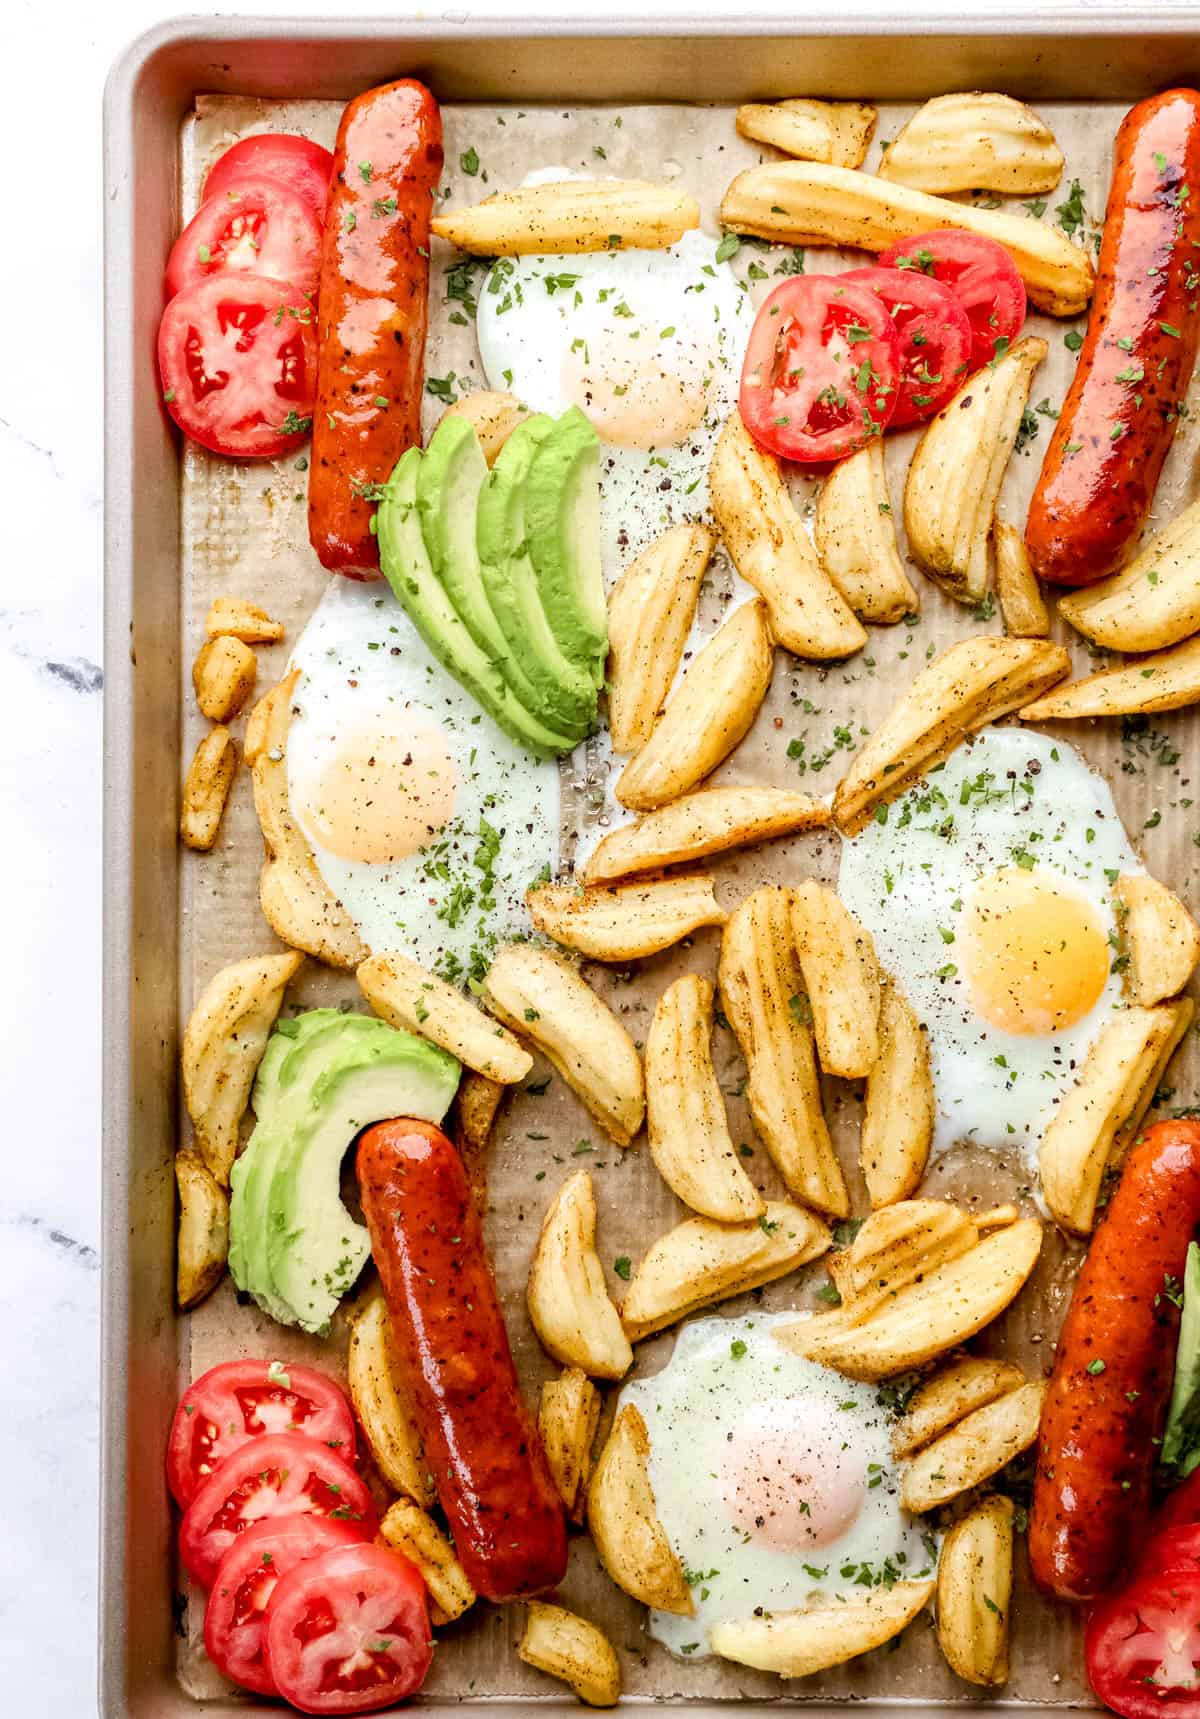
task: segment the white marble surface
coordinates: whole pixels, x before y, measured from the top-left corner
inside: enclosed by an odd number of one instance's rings
[[[8,981],[0,994],[5,1143],[0,1192],[0,1445],[5,1543],[0,1576],[0,1711],[69,1719],[94,1711],[97,1456],[100,808],[101,213],[99,143],[102,82],[111,60],[134,36],[172,12],[162,1],[8,0],[0,9],[0,147],[5,195],[0,282],[0,736],[2,924]],[[576,7],[500,0],[472,6],[463,1],[444,9],[452,17],[563,15]],[[749,10],[793,25],[827,11],[817,0],[759,0]],[[1045,13],[1035,0],[1003,6],[961,2],[943,14]],[[645,0],[640,6],[608,8],[644,16],[695,11],[689,0]],[[397,8],[361,0],[351,11],[396,16]],[[257,13],[285,14],[299,8],[260,0]],[[1074,11],[1121,11],[1120,0],[1088,6],[1080,1]]]

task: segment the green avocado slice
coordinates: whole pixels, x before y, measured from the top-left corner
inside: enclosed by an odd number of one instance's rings
[[[537,758],[557,757],[573,749],[577,737],[546,727],[521,704],[497,665],[481,651],[433,571],[424,540],[415,497],[423,456],[415,447],[402,456],[390,478],[376,516],[381,566],[392,590],[410,616],[432,654],[456,678],[506,733]]]
[[[491,606],[510,652],[520,658],[536,699],[538,712],[552,726],[569,729],[581,738],[595,724],[597,691],[588,654],[567,653],[550,627],[542,602],[526,536],[526,482],[534,456],[554,429],[554,420],[541,413],[522,421],[508,437],[480,494],[477,527],[479,558]]]
[[[525,511],[528,544],[545,613],[563,651],[574,660],[587,659],[598,686],[602,680],[608,648],[607,611],[600,556],[599,441],[593,426],[579,408],[571,407],[539,447],[531,463],[526,486]]]

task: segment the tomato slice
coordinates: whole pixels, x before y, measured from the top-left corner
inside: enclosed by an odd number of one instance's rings
[[[323,225],[305,200],[286,186],[267,179],[234,181],[219,197],[206,200],[175,242],[166,267],[166,286],[169,297],[221,271],[232,270],[264,275],[315,293],[319,272]]]
[[[1151,1520],[1151,1530],[1156,1535],[1170,1528],[1200,1521],[1200,1469],[1196,1469],[1193,1474],[1166,1494]]]
[[[239,1535],[221,1560],[205,1610],[204,1635],[207,1654],[222,1675],[246,1689],[271,1696],[278,1692],[266,1655],[266,1609],[280,1579],[298,1564],[335,1547],[365,1542],[366,1534],[360,1526],[307,1514],[260,1522]]]
[[[263,1360],[243,1360],[216,1365],[186,1389],[175,1413],[168,1444],[168,1481],[174,1498],[184,1507],[224,1458],[252,1438],[281,1432],[303,1432],[352,1462],[355,1452],[354,1418],[350,1405],[340,1388],[324,1374],[306,1366]]]
[[[1025,286],[1008,252],[1001,245],[983,236],[952,229],[940,229],[916,235],[891,247],[878,257],[879,266],[923,273],[951,288],[969,318],[973,337],[970,367],[973,372],[1004,352],[1019,334],[1027,311]]]
[[[1200,1522],[1191,1522],[1152,1533],[1138,1559],[1137,1568],[1139,1575],[1171,1573],[1178,1571],[1190,1572],[1200,1575]]]
[[[838,278],[854,282],[875,293],[891,315],[900,347],[900,378],[889,429],[920,422],[936,414],[960,387],[970,370],[972,329],[966,313],[950,288],[924,273],[881,267],[851,270]]]
[[[222,196],[239,180],[266,178],[279,183],[301,196],[319,220],[324,223],[327,198],[334,168],[334,158],[328,150],[306,138],[291,134],[260,134],[240,140],[228,149],[211,168],[204,183],[203,196],[205,200]]]
[[[309,433],[316,385],[317,354],[312,305],[301,291],[287,283],[229,270],[198,283],[172,299],[163,314],[158,333],[158,361],[164,401],[183,433],[216,453],[234,457],[272,457],[292,449]]]
[[[291,1515],[311,1514],[362,1525],[365,1530],[373,1530],[374,1510],[366,1485],[350,1466],[327,1446],[301,1434],[287,1433],[255,1437],[229,1455],[202,1485],[187,1507],[180,1529],[180,1557],[189,1574],[204,1587],[211,1587],[220,1561],[238,1536],[257,1521]]]
[[[281,1696],[308,1715],[373,1712],[407,1698],[421,1687],[431,1662],[432,1649],[424,1583],[414,1565],[386,1547],[363,1545],[332,1550],[297,1566],[277,1585],[266,1614],[268,1659]]]
[[[763,302],[751,331],[741,378],[739,403],[742,419],[755,440],[778,457],[802,463],[822,463],[846,457],[883,431],[894,410],[900,363],[900,345],[890,314],[877,295],[838,276],[804,276],[783,281]]]
[[[1174,1719],[1200,1719],[1200,1569],[1141,1576],[1127,1589],[1100,1604],[1089,1617],[1085,1641],[1087,1676],[1097,1696],[1125,1719],[1148,1719],[1164,1713]]]

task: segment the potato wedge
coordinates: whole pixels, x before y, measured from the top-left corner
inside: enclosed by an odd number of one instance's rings
[[[843,658],[864,647],[867,636],[840,591],[822,567],[816,551],[795,510],[777,460],[754,442],[736,408],[726,421],[710,463],[709,484],[713,515],[738,572],[766,601],[771,632],[776,642],[798,656],[820,660]]]
[[[827,827],[831,814],[826,802],[796,791],[765,786],[734,786],[696,791],[605,835],[585,864],[581,876],[586,885],[603,883],[684,863],[810,829]]]
[[[663,880],[579,889],[571,885],[539,885],[527,892],[526,901],[534,927],[561,944],[598,961],[612,962],[644,957],[671,946],[705,925],[724,925],[727,915],[714,898],[712,877],[704,873],[692,873]]]
[[[1200,702],[1200,636],[1169,648],[1056,688],[1020,710],[1021,720],[1036,722],[1171,711]]]
[[[835,465],[822,487],[814,518],[814,540],[820,563],[851,609],[864,621],[882,624],[897,623],[906,614],[920,612],[919,595],[906,575],[900,558],[885,471],[882,438],[877,438],[866,447]]]
[[[1134,653],[1156,651],[1178,643],[1200,630],[1200,499],[1189,506],[1161,532],[1120,572],[1085,588],[1070,592],[1059,601],[1059,613],[1082,635],[1105,649]]]
[[[650,1607],[686,1616],[694,1615],[694,1603],[680,1563],[660,1523],[648,1471],[650,1444],[643,1416],[633,1404],[620,1408],[598,1459],[588,1489],[587,1522],[599,1559],[612,1580],[626,1593]]]
[[[458,1129],[471,1152],[480,1153],[487,1151],[496,1117],[507,1088],[505,1084],[468,1069],[460,1082],[456,1098],[456,1116]]]
[[[763,1614],[715,1624],[710,1631],[710,1645],[715,1653],[726,1659],[787,1678],[806,1677],[845,1662],[884,1644],[900,1633],[926,1606],[935,1589],[935,1581],[913,1581],[867,1590],[851,1589],[844,1604],[827,1603],[808,1609]]]
[[[1042,338],[1030,335],[971,376],[925,430],[910,463],[904,494],[904,518],[910,551],[917,562],[957,601],[976,606],[986,595],[990,577],[989,540],[996,503],[1027,404],[1033,373],[1049,349]]]
[[[720,210],[721,225],[733,232],[754,234],[778,243],[844,246],[878,252],[911,235],[939,228],[955,228],[981,234],[1005,246],[1024,281],[1030,301],[1038,308],[1058,317],[1075,317],[1088,307],[1094,285],[1094,271],[1088,251],[1073,244],[1063,232],[1021,215],[992,211],[934,196],[842,167],[796,161],[762,165],[740,173],[725,191]]]
[[[400,1497],[393,1502],[380,1522],[379,1531],[385,1542],[415,1565],[424,1580],[430,1600],[430,1620],[435,1627],[441,1627],[462,1615],[474,1604],[476,1595],[449,1539],[428,1514],[408,1497]]]
[[[993,1493],[956,1522],[943,1540],[938,1567],[937,1594],[937,1629],[939,1645],[951,1669],[968,1682],[983,1686],[999,1686],[1008,1680],[1009,1619],[1012,1593],[1014,1507],[1010,1498]]]
[[[635,1268],[621,1311],[626,1334],[635,1343],[700,1309],[782,1277],[825,1252],[832,1242],[827,1225],[804,1208],[784,1201],[769,1201],[761,1218],[753,1224],[728,1225],[701,1218],[685,1220],[655,1242]]]
[[[200,1158],[190,1153],[178,1152],[175,1159],[175,1173],[179,1204],[177,1239],[176,1296],[178,1306],[184,1311],[202,1301],[217,1285],[225,1273],[229,1239],[229,1202],[227,1192]]]
[[[185,1103],[195,1131],[198,1154],[221,1186],[228,1187],[231,1166],[237,1150],[239,1122],[247,1107],[255,1075],[287,986],[304,959],[300,953],[291,952],[251,957],[221,969],[209,982],[191,1012],[183,1036],[181,1062]]]
[[[253,689],[257,672],[257,658],[250,647],[232,635],[224,634],[206,641],[193,661],[192,678],[197,704],[202,714],[214,722],[226,723],[239,713]]]
[[[863,829],[877,806],[896,798],[947,756],[970,733],[991,723],[1063,678],[1071,666],[1065,649],[1048,641],[1008,639],[989,635],[963,639],[952,645],[923,670],[855,756],[834,794],[834,820],[847,836]]]
[[[1183,902],[1160,882],[1144,874],[1126,874],[1119,877],[1113,891],[1129,961],[1125,971],[1125,991],[1130,1003],[1147,1008],[1177,995],[1189,981],[1200,960],[1200,928]]]
[[[532,1067],[532,1057],[505,1028],[486,1016],[456,989],[401,953],[391,952],[372,956],[355,970],[359,986],[373,1011],[392,1026],[423,1037],[448,1051],[468,1068],[504,1085],[523,1081]]]
[[[838,1218],[849,1215],[849,1196],[822,1109],[820,1085],[802,973],[793,930],[791,893],[784,887],[765,887],[751,893],[732,915],[723,935],[718,977],[723,1008],[746,1059],[748,1074],[747,1096],[754,1124],[790,1192],[810,1206]]]
[[[703,1216],[731,1224],[756,1219],[765,1213],[765,1203],[742,1166],[730,1135],[724,1103],[711,1060],[710,1043],[713,1009],[713,984],[695,974],[677,979],[659,998],[647,1036],[645,1054],[648,1141],[652,1157],[662,1177],[681,1200]]]
[[[587,1488],[592,1469],[592,1448],[598,1424],[601,1404],[598,1390],[580,1367],[569,1367],[556,1379],[547,1380],[542,1386],[538,1418],[538,1427],[550,1469],[568,1515],[576,1523],[582,1522],[585,1513]]]
[[[626,1028],[572,966],[550,952],[527,944],[510,944],[499,949],[484,980],[484,1001],[500,1020],[535,1043],[576,1094],[605,1133],[622,1146],[627,1146],[642,1125],[645,1103],[642,1066]]]
[[[247,600],[227,595],[214,598],[206,618],[206,636],[211,639],[226,636],[235,638],[246,644],[276,643],[283,639],[285,630],[283,624],[274,620],[258,605]]]
[[[393,1351],[387,1307],[383,1296],[376,1288],[362,1301],[351,1326],[347,1362],[348,1386],[355,1411],[379,1473],[387,1485],[425,1509],[435,1502],[436,1494],[411,1406],[401,1381]]]
[[[860,1225],[850,1245],[833,1253],[828,1270],[844,1304],[836,1319],[847,1326],[860,1322],[868,1314],[937,1265],[956,1258],[970,1250],[979,1241],[979,1224],[961,1208],[945,1200],[914,1199],[880,1209]]]
[[[627,567],[609,595],[609,728],[614,753],[633,753],[649,740],[675,678],[694,617],[701,585],[716,540],[702,524],[680,524],[669,529]]]
[[[510,392],[481,389],[465,394],[447,409],[443,417],[464,417],[473,425],[487,465],[492,466],[508,438],[517,425],[530,415],[529,410]]]
[[[1037,578],[1032,569],[1021,533],[1009,523],[995,518],[992,525],[996,586],[1006,633],[1011,637],[1046,638],[1049,633],[1049,616]]]
[[[905,1470],[901,1488],[902,1507],[916,1514],[935,1509],[994,1475],[1032,1445],[1036,1437],[1046,1385],[1040,1380],[1025,1383],[972,1411],[920,1451]]]
[[[517,1648],[519,1658],[525,1663],[568,1684],[581,1702],[596,1707],[615,1706],[620,1699],[621,1681],[619,1661],[611,1642],[597,1626],[561,1607],[531,1600],[527,1605],[525,1629]]]
[[[620,250],[666,248],[700,223],[698,202],[679,187],[633,180],[559,180],[495,193],[477,205],[436,214],[431,223],[434,234],[462,251],[479,256],[554,255]]]
[[[867,1077],[879,1055],[880,974],[871,933],[854,918],[832,890],[806,879],[791,890],[790,903],[792,931],[810,1005],[819,1062],[825,1071],[850,1079]]]
[[[944,1367],[921,1385],[910,1400],[903,1416],[894,1427],[891,1440],[893,1453],[899,1459],[909,1458],[973,1411],[1018,1388],[1025,1381],[1020,1369],[1009,1363],[989,1358],[967,1356]]]
[[[913,1010],[892,979],[883,984],[878,1021],[878,1055],[867,1076],[860,1142],[860,1163],[873,1209],[908,1199],[915,1193],[924,1175],[934,1128],[935,1103],[927,1040]]]
[[[250,716],[245,737],[245,756],[252,773],[255,806],[267,854],[260,875],[260,905],[268,922],[284,942],[332,966],[354,969],[370,955],[350,917],[321,877],[306,839],[293,819],[289,807],[286,755],[292,696],[301,671],[294,669],[257,702]]]
[[[920,1366],[966,1341],[994,1319],[1016,1297],[1035,1265],[1042,1244],[1042,1226],[1034,1219],[1019,1219],[991,1232],[952,1256],[939,1258],[926,1270],[918,1259],[899,1284],[875,1281],[860,1297],[849,1297],[836,1277],[844,1305],[828,1314],[816,1315],[779,1329],[777,1337],[798,1352],[857,1379],[877,1380]],[[881,1209],[867,1223],[904,1212],[905,1204],[931,1205],[937,1202],[909,1202]]]
[[[647,742],[624,769],[615,786],[616,799],[631,810],[653,810],[693,789],[735,749],[752,725],[770,684],[774,656],[765,603],[760,599],[744,603],[732,612],[696,655]]]
[[[868,104],[856,102],[832,102],[799,98],[772,103],[755,103],[739,106],[734,120],[739,135],[775,147],[794,157],[853,169],[862,166],[877,120],[877,110]]]
[[[1044,1132],[1038,1154],[1042,1191],[1053,1218],[1065,1231],[1082,1237],[1092,1232],[1103,1175],[1110,1164],[1118,1162],[1135,1135],[1161,1076],[1195,1012],[1191,998],[1178,998],[1149,1008],[1131,1007],[1115,1012],[1089,1050],[1073,1088],[1064,1095]]]
[[[227,800],[236,774],[238,761],[236,746],[228,728],[219,725],[212,728],[198,744],[184,782],[180,821],[180,836],[185,845],[196,851],[209,851],[214,846]]]
[[[924,103],[888,145],[879,169],[879,177],[934,195],[984,189],[1009,195],[1029,195],[1054,189],[1061,177],[1065,160],[1049,127],[1028,106],[1003,93],[973,91],[938,96]]]
[[[585,1170],[578,1170],[564,1182],[547,1209],[528,1274],[527,1303],[530,1319],[545,1350],[564,1366],[578,1367],[590,1376],[619,1380],[632,1364],[632,1351],[617,1310],[609,1297],[595,1245],[596,1210],[591,1178]]]

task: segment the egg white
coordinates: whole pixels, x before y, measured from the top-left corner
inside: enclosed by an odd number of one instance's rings
[[[1009,727],[985,730],[888,808],[885,821],[875,821],[843,845],[837,892],[873,935],[880,963],[896,977],[928,1035],[936,1100],[935,1155],[962,1141],[1022,1152],[1031,1165],[1049,1112],[1074,1082],[1086,1053],[1122,1000],[1120,976],[1111,970],[1097,1004],[1075,1025],[1042,1037],[1003,1032],[974,1013],[953,941],[965,898],[978,878],[1030,860],[1086,897],[1110,941],[1117,936],[1110,881],[1118,873],[1143,872],[1120,822],[1109,787],[1071,746],[1030,729]],[[992,782],[979,791],[985,772]]]
[[[651,1610],[649,1633],[682,1658],[707,1658],[709,1630],[717,1622],[749,1616],[758,1608],[777,1611],[798,1608],[815,1594],[831,1598],[880,1582],[930,1574],[937,1561],[936,1541],[900,1507],[898,1469],[890,1448],[890,1414],[876,1387],[856,1382],[784,1348],[772,1334],[779,1325],[796,1321],[794,1312],[734,1319],[702,1318],[681,1328],[668,1364],[654,1377],[627,1384],[618,1402],[635,1404],[644,1418],[650,1442],[649,1473],[660,1522],[688,1577],[696,1610],[692,1618]],[[830,1409],[862,1460],[868,1478],[858,1517],[842,1537],[802,1554],[776,1550],[749,1539],[729,1516],[718,1479],[730,1434],[745,1415],[761,1404],[803,1396]]]
[[[286,752],[291,811],[312,849],[318,870],[373,952],[400,951],[452,979],[476,976],[499,940],[530,929],[523,893],[546,866],[555,871],[558,862],[559,774],[555,762],[537,763],[501,731],[462,686],[435,660],[387,586],[334,578],[297,642],[292,661],[300,670]],[[370,864],[332,854],[317,838],[304,808],[317,802],[321,773],[349,734],[386,735],[405,722],[409,710],[438,727],[457,769],[454,816],[422,851],[388,863]],[[481,819],[501,837],[490,872],[492,907],[480,863]]]

